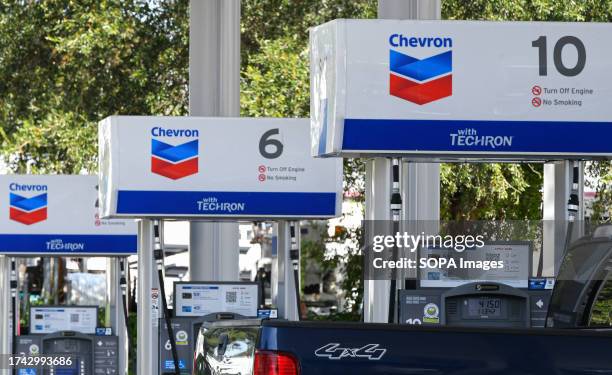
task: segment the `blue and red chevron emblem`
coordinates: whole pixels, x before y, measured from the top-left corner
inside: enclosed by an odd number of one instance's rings
[[[198,139],[177,145],[172,145],[152,138],[151,143],[151,172],[174,180],[198,173],[198,145],[199,143]]]
[[[391,49],[389,58],[390,64],[390,94],[405,100],[421,105],[452,95],[452,51],[448,51],[422,59],[418,59]]]
[[[31,225],[43,221],[47,219],[47,192],[33,197],[27,198],[11,192],[10,195],[10,206],[9,219],[27,225]]]

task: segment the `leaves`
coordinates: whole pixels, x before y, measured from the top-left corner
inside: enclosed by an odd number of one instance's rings
[[[187,109],[187,84],[188,32],[187,1],[100,1],[88,0],[76,2],[11,2],[3,5],[0,14],[0,128],[5,136],[0,137],[2,152],[12,170],[18,172],[67,173],[96,172],[97,121],[114,114],[185,114]]]
[[[441,169],[441,220],[525,220],[529,219],[536,220],[541,217],[540,205],[542,197],[540,190],[543,178],[542,165],[514,164],[442,164]]]
[[[585,174],[591,178],[586,179],[586,186],[596,191],[596,198],[593,202],[591,209],[592,211],[591,218],[595,221],[609,221],[612,216],[612,162],[608,161],[596,161],[586,163]]]
[[[250,64],[243,69],[242,76],[241,99],[242,115],[249,117],[309,117],[309,65],[307,48],[292,37],[283,37],[273,41],[263,41],[259,52],[251,57]]]

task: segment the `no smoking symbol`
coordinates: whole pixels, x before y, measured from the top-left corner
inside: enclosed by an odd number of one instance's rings
[[[266,167],[265,165],[261,165],[258,167],[258,171],[261,173],[265,173],[266,171]]]
[[[532,105],[535,107],[537,107],[541,106],[542,102],[540,98],[537,97],[532,99]]]
[[[266,176],[264,174],[260,174],[258,177],[259,181],[264,182],[266,180]]]
[[[537,96],[541,94],[542,92],[542,91],[541,87],[536,85],[537,86],[533,86],[532,91],[533,95],[536,95]]]

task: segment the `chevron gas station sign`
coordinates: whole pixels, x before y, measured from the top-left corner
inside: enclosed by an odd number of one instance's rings
[[[168,117],[140,116],[112,116],[101,122],[99,128],[100,164],[100,206],[103,217],[146,217],[238,219],[245,218],[323,218],[334,217],[340,214],[342,194],[342,160],[325,160],[312,158],[309,151],[309,119]]]
[[[100,217],[98,195],[98,177],[85,175],[1,175],[0,180],[0,254],[33,255],[102,256],[122,256],[135,254],[137,250],[137,226],[133,220],[105,220]]]
[[[610,105],[612,73],[607,65],[612,55],[605,41],[612,36],[612,26],[602,23],[479,22],[457,21],[371,20],[336,20],[311,29],[311,151],[314,156],[378,156],[399,155],[417,160],[541,160],[610,158],[612,154],[612,109]]]

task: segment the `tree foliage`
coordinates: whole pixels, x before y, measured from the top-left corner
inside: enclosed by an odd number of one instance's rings
[[[296,37],[284,36],[278,39],[261,41],[259,45],[259,52],[252,55],[249,59],[249,64],[245,66],[242,73],[243,81],[241,89],[241,98],[242,116],[253,117],[309,117],[309,95],[308,54]]]
[[[96,172],[97,122],[107,116],[115,114],[185,114],[187,101],[187,1],[129,1],[85,0],[81,1],[13,1],[0,3],[0,124],[3,154],[8,157],[9,166],[13,171],[41,173],[63,173]]]

